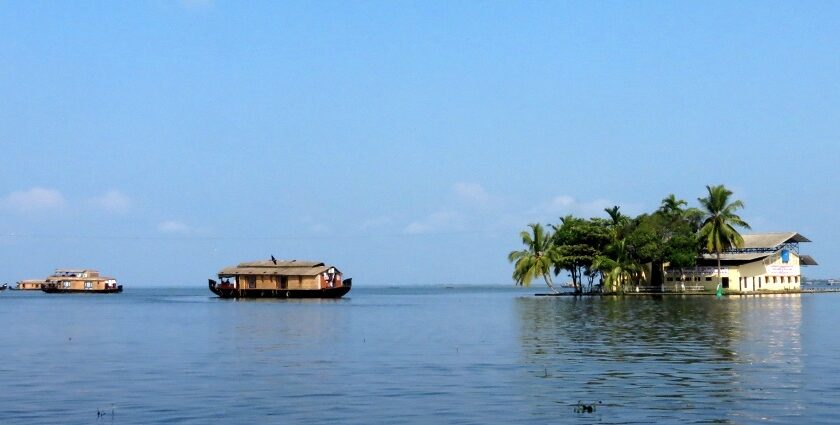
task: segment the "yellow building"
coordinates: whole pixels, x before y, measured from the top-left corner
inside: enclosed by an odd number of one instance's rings
[[[800,290],[801,282],[801,266],[818,265],[812,257],[800,254],[799,243],[811,241],[797,232],[776,233],[745,234],[743,247],[730,250],[720,255],[722,285],[725,292],[739,292],[748,293],[766,291]],[[703,254],[697,261],[697,267],[681,269],[666,267],[662,289],[667,292],[676,291],[715,291],[718,281],[717,256],[713,254]]]

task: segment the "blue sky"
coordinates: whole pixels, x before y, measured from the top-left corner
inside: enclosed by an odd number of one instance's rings
[[[616,204],[630,214],[653,210],[669,192],[695,203],[707,184],[727,184],[746,205],[742,215],[758,231],[799,231],[814,241],[802,247],[821,264],[804,272],[809,277],[840,277],[837,216],[840,146],[840,2],[249,2],[160,0],[144,2],[0,2],[0,281],[44,276],[57,267],[95,267],[129,285],[201,285],[219,269],[241,261],[267,257],[320,259],[337,265],[359,285],[512,283],[506,253],[519,248],[518,233],[529,222],[552,222],[564,214],[603,215],[602,208]]]

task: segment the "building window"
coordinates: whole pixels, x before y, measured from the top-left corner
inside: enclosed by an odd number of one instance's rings
[[[707,281],[712,281],[712,277],[710,276],[706,276],[705,279]]]
[[[795,276],[794,278],[794,282],[798,284],[799,282],[799,276]]]
[[[696,276],[695,278],[696,279],[694,280],[699,282],[700,280],[700,276]]]

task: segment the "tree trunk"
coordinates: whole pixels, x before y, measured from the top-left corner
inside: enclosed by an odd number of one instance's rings
[[[551,278],[549,274],[544,274],[543,276],[546,283],[546,284],[551,291],[556,294],[560,292],[552,285]]]

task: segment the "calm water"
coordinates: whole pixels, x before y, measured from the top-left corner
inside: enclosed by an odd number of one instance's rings
[[[419,423],[578,422],[583,423],[718,422],[823,423],[840,421],[840,294],[771,296],[715,299],[711,297],[595,299],[533,297],[530,292],[508,288],[356,288],[348,298],[335,301],[236,301],[213,299],[205,289],[129,289],[118,295],[55,295],[6,291],[0,294],[0,423],[325,423]],[[577,401],[602,402],[593,413],[574,413]],[[98,419],[97,409],[108,413]]]

